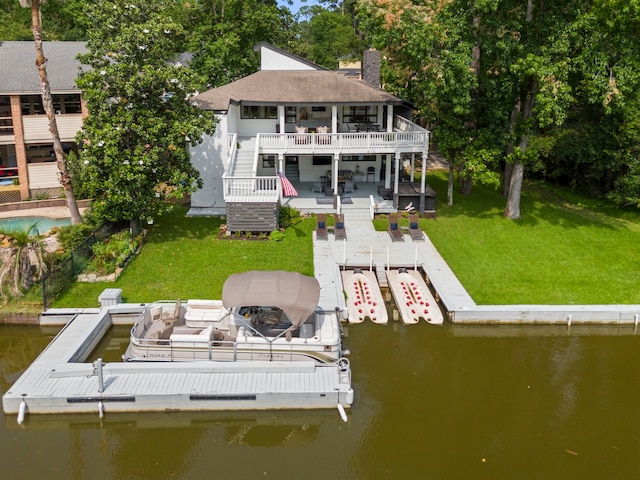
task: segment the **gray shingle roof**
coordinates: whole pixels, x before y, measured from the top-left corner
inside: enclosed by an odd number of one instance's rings
[[[267,70],[258,72],[226,85],[212,89],[193,98],[202,109],[221,111],[226,111],[231,103],[288,104],[359,104],[390,104],[399,105],[404,104],[402,100],[382,90],[371,86],[360,80],[347,78],[343,75],[330,71],[294,70]]]
[[[38,73],[35,63],[36,56],[35,45],[33,41],[1,41],[0,46],[0,94],[35,94],[40,93],[40,87]],[[59,93],[78,92],[75,81],[80,63],[75,58],[78,53],[86,51],[84,42],[43,42],[44,55],[48,60],[46,64],[48,77],[52,93]]]

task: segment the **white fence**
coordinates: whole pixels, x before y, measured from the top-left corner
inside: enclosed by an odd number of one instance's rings
[[[275,176],[253,177],[229,177],[225,176],[223,179],[224,197],[226,202],[277,202],[280,197],[281,187],[281,182],[279,177]]]
[[[428,131],[394,132],[329,133],[309,133],[299,134],[287,133],[283,134],[271,133],[258,133],[258,140],[259,152],[263,154],[288,154],[292,153],[303,154],[392,154],[396,152],[412,152],[421,153],[428,148]]]

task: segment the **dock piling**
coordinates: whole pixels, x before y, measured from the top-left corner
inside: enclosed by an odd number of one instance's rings
[[[94,364],[94,374],[97,375],[98,379],[98,390],[99,394],[104,392],[103,369],[103,365],[102,358],[98,358]]]

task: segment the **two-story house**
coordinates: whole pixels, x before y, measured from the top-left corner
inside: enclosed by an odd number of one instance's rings
[[[270,230],[277,228],[277,207],[282,197],[280,172],[298,181],[318,185],[323,193],[339,197],[355,176],[359,181],[380,183],[382,188],[391,194],[397,208],[402,156],[427,158],[430,132],[411,121],[412,109],[410,105],[380,88],[380,53],[374,49],[364,52],[361,79],[326,69],[266,43],[255,46],[261,57],[260,71],[243,78],[198,95],[193,99],[202,109],[215,111],[219,120],[216,132],[191,150],[193,164],[199,170],[204,186],[192,195],[190,215],[226,215],[229,231]],[[418,188],[420,209],[424,211],[425,175]]]
[[[0,203],[19,201],[28,198],[61,196],[61,189],[49,125],[42,102],[39,77],[35,64],[36,53],[33,41],[0,41]],[[43,47],[47,62],[46,67],[60,136],[65,152],[76,150],[75,135],[81,129],[83,116],[86,112],[80,92],[74,83],[80,65],[75,55],[85,50],[84,42],[44,42]]]

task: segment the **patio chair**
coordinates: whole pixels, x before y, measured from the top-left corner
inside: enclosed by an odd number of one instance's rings
[[[318,214],[316,217],[316,239],[328,239],[327,225],[326,218],[326,214]]]
[[[388,231],[392,241],[404,241],[404,236],[400,229],[398,221],[398,214],[389,214],[388,219]]]
[[[424,240],[424,235],[422,231],[419,227],[419,216],[416,214],[411,214],[409,217],[409,232],[411,237],[414,241],[419,240]]]
[[[344,184],[344,193],[353,193],[355,189],[355,185],[353,181],[346,181]]]
[[[341,240],[346,239],[346,231],[344,221],[344,214],[334,214],[334,234],[336,240]]]
[[[323,191],[323,186],[321,182],[314,182],[312,185],[312,193],[322,193]]]

